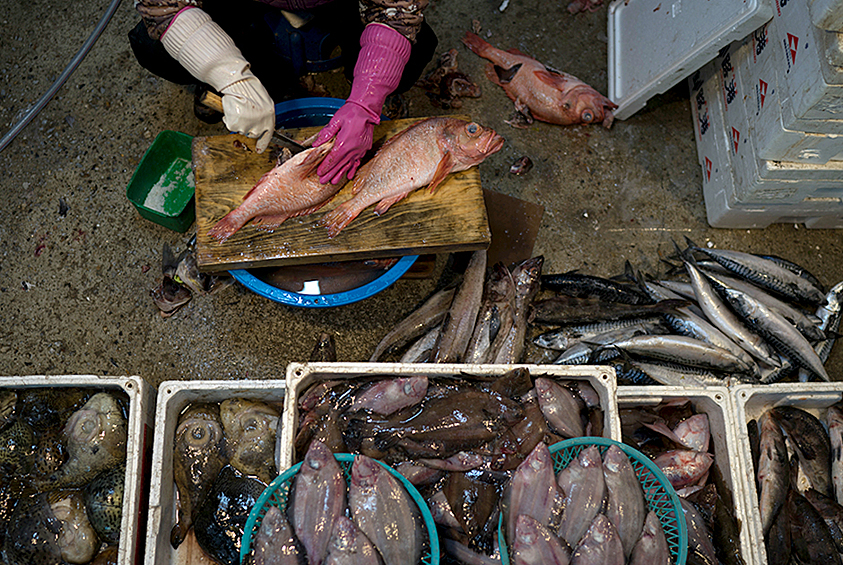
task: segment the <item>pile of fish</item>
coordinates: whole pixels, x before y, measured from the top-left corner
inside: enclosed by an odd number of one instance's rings
[[[523,366],[496,376],[389,376],[353,379],[318,380],[303,390],[298,399],[299,420],[294,450],[299,458],[317,440],[335,453],[346,452],[363,454],[391,465],[416,487],[429,506],[445,550],[464,559],[489,559],[495,552],[500,495],[511,474],[540,443],[549,445],[565,439],[587,435],[600,436],[603,431],[603,414],[597,392],[586,380],[560,380],[531,373]]]
[[[269,403],[241,398],[230,398],[219,403],[199,402],[191,404],[180,414],[174,439],[173,472],[178,493],[177,520],[170,533],[172,547],[178,548],[192,529],[199,547],[216,562],[228,565],[240,565],[240,547],[246,521],[258,497],[278,474],[280,410]]]
[[[254,537],[253,553],[254,565],[284,564],[336,565],[418,565],[430,545],[419,508],[402,483],[381,464],[365,455],[357,455],[352,463],[348,483],[342,468],[326,445],[315,440],[310,446],[294,479],[287,500],[286,513],[272,504],[267,510]]]
[[[782,258],[700,247],[689,241],[686,250],[676,249],[688,278],[646,278],[627,265],[628,277],[635,282],[623,282],[576,273],[542,276],[542,286],[556,295],[533,303],[530,318],[534,326],[544,328],[532,343],[554,353],[553,364],[614,364],[620,383],[698,386],[771,383],[787,379],[830,380],[824,366],[834,343],[840,323],[842,282],[826,293],[817,279],[803,268]]]
[[[650,457],[665,475],[680,497],[688,532],[688,551],[687,564],[692,565],[744,565],[740,544],[740,522],[735,515],[734,494],[723,479],[723,473],[730,473],[731,469],[719,469],[715,460],[708,415],[696,412],[692,403],[683,397],[652,405],[625,407],[620,410],[623,441]]]
[[[626,453],[616,445],[609,446],[603,454],[595,444],[585,447],[558,474],[554,473],[554,461],[547,446],[540,442],[529,456],[514,472],[504,492],[502,503],[506,538],[513,563],[520,565],[623,565],[627,563],[655,565],[670,565],[672,561],[667,539],[657,514],[649,508],[637,475]]]
[[[0,548],[0,562],[10,565],[116,564],[121,525],[123,495],[125,486],[127,437],[127,400],[122,394],[78,388],[29,388],[0,390]]]
[[[843,406],[839,404],[829,407],[823,420],[807,411],[795,406],[776,406],[765,411],[758,419],[748,422],[761,522],[766,548],[767,564],[810,563],[840,564],[843,549],[843,482],[840,470],[843,447]]]

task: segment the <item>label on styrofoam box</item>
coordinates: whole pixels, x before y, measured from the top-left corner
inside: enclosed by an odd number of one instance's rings
[[[770,44],[772,22],[761,27],[747,38],[748,49],[739,51],[735,60],[742,88],[747,95],[743,97],[749,122],[750,133],[753,137],[757,156],[762,159],[823,164],[843,152],[843,121],[833,120],[797,120],[793,115],[789,97],[782,100],[782,91],[776,71],[775,45]]]
[[[725,139],[720,134],[723,129],[721,112],[717,114],[718,124],[714,124],[715,97],[719,96],[716,87],[716,81],[710,79],[716,71],[715,63],[712,61],[691,75],[688,80],[691,97],[691,107],[697,146],[698,161],[702,168],[703,186],[723,186],[727,179],[731,185],[730,166],[726,157]]]
[[[773,32],[772,37],[777,47],[775,51],[778,55],[780,76],[784,77],[783,85],[792,100],[794,115],[799,118],[812,119],[843,118],[843,73],[836,67],[830,67],[821,51],[822,40],[817,37],[821,30],[812,24],[806,0],[777,0],[771,28]]]
[[[809,11],[812,23],[819,28],[825,30],[839,30],[843,29],[843,1],[839,0],[812,0],[809,7]]]

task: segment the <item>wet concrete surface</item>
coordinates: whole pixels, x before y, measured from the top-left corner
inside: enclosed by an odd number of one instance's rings
[[[403,279],[373,297],[351,305],[327,309],[302,309],[279,304],[234,284],[211,296],[197,296],[171,318],[162,319],[149,294],[160,280],[163,243],[182,251],[191,235],[173,232],[140,217],[124,192],[142,156],[159,132],[172,129],[196,136],[226,133],[223,124],[207,125],[193,117],[193,93],[150,74],[135,61],[126,34],[139,21],[131,2],[123,2],[95,47],[57,95],[0,156],[0,375],[69,374],[140,375],[155,386],[165,380],[281,378],[289,362],[306,361],[321,331],[334,336],[340,361],[365,361],[386,332],[433,292],[450,273],[450,258],[440,256],[430,278]],[[572,270],[602,276],[619,274],[627,260],[646,273],[665,273],[662,261],[684,237],[720,248],[778,255],[802,264],[829,286],[843,279],[840,232],[781,223],[762,230],[715,230],[707,224],[687,90],[683,84],[656,98],[644,110],[607,130],[599,126],[562,127],[540,123],[518,130],[505,123],[514,108],[502,90],[485,79],[482,61],[458,41],[477,19],[490,43],[501,48],[516,48],[607,93],[606,6],[593,13],[570,15],[562,4],[514,0],[501,12],[498,0],[432,1],[426,17],[440,39],[437,54],[457,47],[459,67],[483,87],[483,95],[454,110],[437,109],[417,87],[407,94],[410,116],[466,113],[505,136],[506,146],[479,167],[483,187],[544,206],[544,216],[533,253],[545,257],[544,273]],[[94,28],[107,3],[55,3],[15,0],[0,4],[0,127],[3,133],[46,91]],[[342,98],[348,87],[337,73],[316,77]],[[527,154],[536,166],[523,177],[509,174],[510,164]],[[839,378],[843,355],[838,348],[827,365],[832,378]]]

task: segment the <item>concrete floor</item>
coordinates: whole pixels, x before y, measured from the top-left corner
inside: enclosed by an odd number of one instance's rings
[[[124,2],[94,48],[54,99],[0,156],[0,375],[67,374],[140,375],[154,385],[169,379],[281,378],[289,362],[306,360],[321,331],[334,335],[340,361],[365,361],[384,334],[432,292],[445,268],[441,257],[432,278],[400,281],[369,300],[327,310],[291,308],[260,297],[236,283],[215,295],[196,297],[170,319],[161,318],[148,293],[160,280],[162,244],[182,250],[189,238],[141,218],[127,199],[125,189],[144,152],[159,132],[172,129],[192,135],[223,134],[223,125],[206,125],[193,117],[191,92],[149,74],[133,58],[126,35],[139,19],[130,2]],[[513,0],[502,13],[497,0],[432,1],[426,16],[440,39],[438,53],[457,47],[460,68],[482,86],[484,95],[451,112],[435,108],[417,88],[408,93],[412,117],[455,112],[466,113],[505,136],[505,148],[479,166],[483,187],[542,205],[546,211],[533,254],[545,256],[545,274],[570,270],[603,276],[620,273],[626,259],[646,272],[664,271],[658,259],[671,253],[673,239],[681,242],[684,236],[722,248],[779,255],[801,263],[829,286],[843,279],[840,232],[786,224],[753,231],[710,229],[706,220],[689,103],[684,84],[652,101],[647,109],[607,131],[599,126],[563,127],[537,123],[524,131],[505,124],[513,107],[502,91],[483,77],[483,62],[458,41],[477,19],[494,46],[516,48],[607,92],[606,8],[573,17],[561,3]],[[40,0],[10,0],[0,3],[0,130],[2,134],[45,92],[92,31],[108,2],[53,3]],[[522,178],[509,174],[510,164],[523,154],[531,157],[536,167]],[[843,356],[838,349],[827,364],[833,379],[839,377]],[[69,206],[65,216],[59,213],[62,200]]]

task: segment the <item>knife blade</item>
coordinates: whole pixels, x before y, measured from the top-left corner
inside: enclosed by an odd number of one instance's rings
[[[294,155],[308,148],[297,141],[281,133],[274,131],[272,135],[272,141],[277,145],[288,148]],[[212,109],[219,112],[223,112],[222,98],[218,95],[212,92],[206,91],[200,97],[199,102]]]

